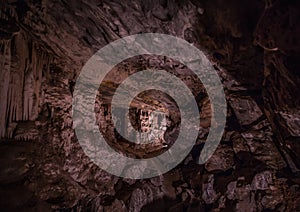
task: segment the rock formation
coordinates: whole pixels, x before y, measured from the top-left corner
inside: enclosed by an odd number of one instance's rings
[[[295,0],[255,0],[251,1],[237,0],[203,0],[199,1],[157,0],[112,1],[104,0],[53,1],[41,0],[0,0],[0,147],[2,155],[0,169],[0,206],[3,210],[72,211],[256,211],[300,211],[300,112],[299,108],[300,64],[300,43],[298,39],[300,32],[300,3]],[[165,33],[184,39],[205,52],[222,80],[228,105],[227,124],[222,140],[217,150],[207,163],[199,165],[197,161],[211,123],[210,103],[202,84],[186,67],[170,58],[152,55],[144,55],[126,60],[113,69],[100,88],[94,111],[99,114],[100,130],[105,131],[115,149],[133,157],[144,157],[164,151],[166,143],[162,141],[144,150],[125,141],[115,142],[120,140],[109,123],[110,118],[109,99],[119,84],[129,75],[145,68],[163,69],[173,73],[187,84],[196,97],[201,113],[201,126],[197,142],[191,152],[181,164],[167,173],[154,178],[139,180],[124,179],[109,174],[93,164],[83,152],[76,138],[71,114],[74,85],[82,67],[95,52],[107,44],[124,36],[148,32]],[[167,129],[164,139],[173,138],[179,124],[178,109],[169,98],[161,95],[158,103],[148,98],[152,95],[136,97],[132,104],[135,109],[131,112],[133,127],[145,127],[139,118],[142,105],[148,105],[148,111],[160,110],[170,112],[167,122]],[[169,108],[160,102],[168,103]]]

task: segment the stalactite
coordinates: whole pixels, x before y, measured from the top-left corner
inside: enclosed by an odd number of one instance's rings
[[[9,40],[3,40],[5,41],[1,41],[0,45],[1,49],[0,64],[0,97],[1,101],[0,108],[0,137],[4,137],[6,132],[7,120],[7,106],[8,102],[7,100],[8,96],[9,82],[10,72],[11,52],[11,41]]]
[[[18,65],[16,69],[17,75],[16,73],[15,80],[14,80],[17,84],[12,85],[14,88],[14,107],[16,108],[15,113],[14,121],[21,121],[22,119],[22,115],[23,107],[22,109],[23,102],[23,98],[24,78],[24,74],[29,62],[28,61],[28,46],[27,42],[23,42],[29,39],[24,35],[26,34],[20,33],[15,37],[15,43],[16,55],[18,55],[17,61],[16,61]]]
[[[23,102],[24,106],[23,115],[23,120],[28,120],[29,118],[32,105],[31,101],[32,93],[33,95],[32,90],[33,90],[32,87],[33,82],[32,81],[32,68],[30,68],[26,71],[25,75],[24,86],[24,92],[23,94],[24,98]]]
[[[17,123],[10,123],[7,128],[6,133],[6,137],[8,138],[12,138],[13,136],[13,134],[17,125]]]
[[[20,120],[20,116],[22,112],[22,95],[23,91],[24,75],[24,71],[26,67],[26,63],[25,60],[27,56],[27,51],[26,46],[24,43],[25,38],[24,37],[22,33],[20,33],[13,37],[13,40],[14,46],[12,46],[12,50],[11,67],[9,93],[10,98],[9,99],[10,110],[9,117],[9,122],[15,121],[19,121]]]
[[[0,0],[0,19],[8,20],[10,18],[16,18],[17,20],[18,16],[17,13],[15,9],[11,4],[10,6],[7,0]]]
[[[15,128],[15,132],[14,139],[21,141],[27,141],[38,140],[39,138],[39,132],[34,121],[25,121],[27,122],[22,122],[18,123]]]
[[[37,118],[39,112],[39,108],[40,108],[42,103],[41,92],[42,75],[44,64],[47,64],[48,60],[47,59],[47,54],[43,51],[35,44],[34,45],[33,50],[34,48],[32,59],[33,57],[34,62],[32,63],[33,71],[33,84],[34,82],[33,89],[33,94],[32,101],[33,99],[32,106],[32,110],[30,116],[30,120],[33,120]]]
[[[13,136],[12,134],[13,130],[8,130],[8,126],[13,123],[21,121],[34,120],[38,117],[43,101],[43,94],[42,85],[43,77],[47,76],[49,65],[53,60],[37,43],[31,42],[30,38],[23,32],[20,32],[12,37],[11,40],[6,40],[0,41],[0,76],[2,81],[0,81],[0,95],[1,99],[0,110],[0,138],[4,137],[9,138]],[[43,75],[43,70],[47,72]]]

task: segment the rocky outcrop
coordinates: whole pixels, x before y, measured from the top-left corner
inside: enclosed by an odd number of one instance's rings
[[[7,198],[0,201],[1,208],[16,210],[119,211],[211,210],[262,211],[266,210],[295,211],[300,210],[299,170],[300,166],[299,155],[300,118],[299,107],[299,61],[300,45],[297,37],[300,31],[299,2],[279,0],[262,2],[258,0],[246,2],[237,0],[185,1],[162,0],[148,1],[44,1],[24,1],[2,0],[0,4],[0,147],[2,154],[0,169],[0,195]],[[109,99],[120,82],[130,74],[147,67],[164,69],[176,75],[190,87],[197,100],[201,113],[201,125],[197,142],[190,154],[184,161],[170,172],[155,178],[144,180],[134,180],[118,178],[101,170],[86,157],[77,141],[72,125],[71,106],[74,83],[82,67],[91,55],[106,44],[123,36],[145,32],[156,32],[170,34],[184,39],[206,52],[222,80],[228,104],[227,124],[221,144],[207,163],[201,166],[196,163],[208,132],[211,120],[211,111],[205,90],[199,81],[187,68],[172,59],[147,55],[130,59],[118,65],[107,77],[100,90],[99,97],[96,102],[95,111],[100,113],[99,123],[109,123]],[[106,131],[116,149],[140,157],[159,152],[166,143],[161,143],[146,152],[123,141],[117,142],[113,127],[107,126]],[[176,106],[168,98],[162,97],[164,101],[169,101],[170,120],[165,138],[172,138],[180,120]],[[139,96],[133,104],[138,109],[142,104],[153,105],[153,101]],[[132,121],[141,113],[135,112]],[[154,103],[154,108],[160,104]]]

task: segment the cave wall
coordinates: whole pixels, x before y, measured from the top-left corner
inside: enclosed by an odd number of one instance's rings
[[[195,210],[230,209],[234,208],[239,211],[260,211],[266,209],[293,211],[299,210],[299,180],[297,176],[300,167],[299,154],[300,118],[299,109],[299,56],[300,46],[297,36],[300,32],[299,3],[295,1],[240,1],[236,0],[186,1],[165,0],[145,1],[46,1],[24,1],[0,0],[0,27],[0,136],[5,144],[4,150],[13,153],[4,155],[3,160],[9,160],[12,155],[21,153],[26,155],[26,159],[18,159],[9,176],[5,171],[0,180],[1,185],[14,184],[19,185],[12,188],[1,186],[1,194],[6,194],[9,201],[0,203],[6,207],[21,207],[51,209],[138,211],[142,209],[146,211],[151,207]],[[221,143],[213,157],[203,167],[195,163],[210,124],[203,123],[197,144],[185,161],[169,173],[153,179],[145,180],[120,179],[100,170],[82,152],[72,128],[71,109],[72,94],[74,83],[82,67],[91,55],[106,44],[123,36],[146,32],[154,32],[170,34],[185,39],[206,52],[222,80],[229,108],[226,130]],[[20,196],[19,204],[15,204],[14,197],[19,190],[27,191],[31,199]],[[160,67],[160,57],[145,61],[149,67]],[[203,118],[208,113],[210,107],[204,107],[201,113]],[[200,98],[198,104],[207,105],[207,98]],[[12,151],[6,141],[14,144],[16,150]],[[171,62],[165,64],[166,68],[172,66]],[[27,143],[15,143],[16,139]],[[173,68],[179,72],[182,67]],[[25,169],[20,173],[20,167]]]

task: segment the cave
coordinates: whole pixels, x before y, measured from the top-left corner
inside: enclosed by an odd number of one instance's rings
[[[295,0],[135,0],[131,1],[101,0],[54,1],[42,0],[0,0],[0,171],[0,211],[224,211],[300,211],[300,40],[300,2]],[[172,38],[191,46],[187,51],[199,50],[203,58],[202,63],[215,73],[221,83],[226,109],[219,113],[226,118],[219,143],[204,163],[199,162],[203,151],[209,143],[209,129],[221,125],[216,116],[213,94],[214,85],[207,86],[191,67],[182,61],[159,53],[158,49],[166,44],[166,51],[172,52]],[[112,47],[115,42],[134,36],[139,39],[142,35],[157,36],[168,36],[169,40],[151,40],[150,54],[142,49],[150,43],[135,39],[123,49],[115,49],[115,53],[121,55],[121,51],[133,51],[135,43],[139,43],[142,54],[131,56],[118,63],[106,74],[98,85],[79,83],[83,72],[91,58],[99,58],[99,50]],[[151,168],[159,174],[140,177],[147,167],[135,167],[98,150],[99,144],[95,142],[101,133],[106,146],[116,153],[133,161],[148,161],[166,154],[165,160],[181,160],[170,167],[165,166],[166,161],[157,160]],[[154,87],[138,78],[146,69],[153,74],[149,78],[157,84],[163,83],[165,91],[174,90],[175,97]],[[152,88],[132,95],[130,102],[114,100],[117,92],[130,95],[139,86],[147,86]],[[186,140],[195,140],[186,154],[174,155],[172,151],[178,147],[178,140],[184,138],[180,148],[184,148]],[[98,157],[105,161],[110,169],[114,166],[119,175],[106,170],[97,163]],[[92,136],[93,149],[80,140],[89,136],[93,129],[99,133]],[[181,47],[173,51],[193,62],[194,54],[187,54]],[[83,104],[77,112],[75,104],[93,101],[92,112]],[[167,75],[180,80],[183,84],[169,83]],[[195,105],[198,114],[188,113],[191,105]],[[77,127],[85,129],[91,126],[95,128],[81,134]],[[87,81],[97,81],[98,77],[85,77]],[[110,62],[115,56],[108,55],[105,59]],[[188,92],[183,91],[181,85],[187,86]],[[137,76],[135,81],[127,81],[133,76]],[[188,93],[193,97],[191,103],[187,97]],[[88,119],[86,113],[92,114],[92,119]],[[169,169],[160,172],[161,166]],[[125,81],[128,86],[121,88]],[[167,85],[174,86],[170,90]]]

